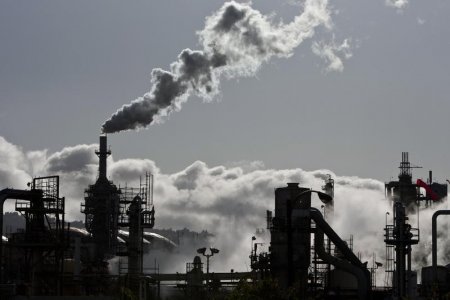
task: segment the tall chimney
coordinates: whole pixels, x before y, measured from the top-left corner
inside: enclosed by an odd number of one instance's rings
[[[106,169],[107,171],[107,158],[111,153],[111,151],[107,149],[107,138],[106,134],[101,134],[100,137],[99,145],[99,149],[95,152],[99,158],[99,180],[100,178],[104,178],[106,179],[107,174]]]

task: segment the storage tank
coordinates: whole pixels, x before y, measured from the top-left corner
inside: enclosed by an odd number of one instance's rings
[[[356,291],[357,287],[358,286],[356,277],[352,274],[343,270],[338,269],[334,269],[329,272],[329,285],[330,289],[352,290]]]
[[[426,266],[428,267],[423,267],[421,272],[422,282],[422,286],[430,286],[434,284],[435,282],[434,278],[433,267],[431,266]],[[449,281],[449,272],[447,267],[443,266],[437,266],[437,274],[436,281],[439,286],[446,286]]]

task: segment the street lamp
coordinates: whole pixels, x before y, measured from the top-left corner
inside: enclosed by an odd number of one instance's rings
[[[202,248],[197,249],[197,253],[201,254],[207,258],[207,284],[209,281],[209,258],[215,254],[218,254],[219,252],[219,250],[215,248],[209,248],[210,250],[210,254],[206,254],[207,247],[204,247]]]

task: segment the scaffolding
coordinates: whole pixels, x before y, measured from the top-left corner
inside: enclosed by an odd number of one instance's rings
[[[15,203],[15,210],[24,216],[25,220],[25,231],[12,234],[9,244],[10,250],[9,254],[10,258],[9,263],[14,265],[15,257],[19,254],[23,257],[20,268],[23,270],[20,274],[21,278],[17,278],[26,282],[40,282],[41,284],[31,287],[31,295],[60,295],[62,292],[62,285],[63,277],[59,275],[63,273],[64,252],[68,244],[68,230],[65,229],[64,216],[65,201],[64,197],[59,197],[59,176],[37,177],[29,185],[32,191],[39,191],[39,196],[27,200],[17,199]]]
[[[144,181],[140,180],[139,187],[130,187],[126,186],[121,188],[119,188],[120,192],[119,201],[119,219],[118,223],[119,227],[129,227],[129,216],[128,212],[131,204],[137,195],[141,200],[142,220],[142,224],[143,228],[150,228],[154,226],[149,227],[152,223],[152,218],[154,223],[153,206],[153,175],[150,173],[146,173]]]

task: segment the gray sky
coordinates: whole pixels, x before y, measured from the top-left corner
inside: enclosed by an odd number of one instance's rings
[[[449,2],[444,0],[412,1],[400,11],[385,5],[384,0],[348,1],[332,1],[334,27],[330,30],[319,30],[313,38],[300,45],[290,59],[274,59],[262,67],[255,78],[222,80],[220,98],[206,105],[195,96],[162,124],[152,126],[145,130],[124,132],[110,135],[109,141],[116,159],[129,157],[150,158],[165,172],[179,171],[196,160],[201,160],[212,166],[240,161],[262,160],[268,168],[302,168],[308,170],[327,168],[337,173],[387,180],[398,173],[397,167],[401,151],[409,151],[411,161],[426,168],[414,174],[426,176],[425,171],[431,168],[440,181],[450,177],[449,133],[450,49]],[[199,49],[197,31],[203,29],[205,18],[221,7],[223,2],[198,0],[182,1],[4,1],[0,1],[0,135],[27,150],[49,149],[51,153],[69,145],[96,143],[101,124],[123,105],[142,95],[150,89],[150,71],[156,67],[167,69],[183,48]],[[329,41],[333,37],[338,44],[349,37],[353,56],[344,62],[343,72],[326,72],[327,63],[312,53],[311,46],[314,41]],[[261,0],[253,2],[253,7],[265,13],[276,13],[275,20],[289,21],[302,10],[284,1]]]

